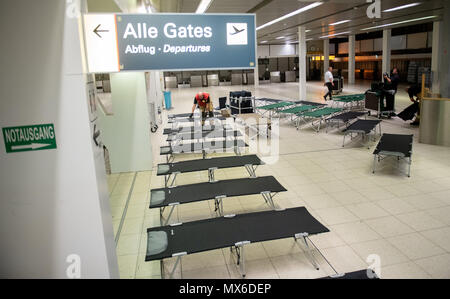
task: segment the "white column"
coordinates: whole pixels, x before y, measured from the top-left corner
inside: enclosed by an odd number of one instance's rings
[[[382,69],[381,80],[383,80],[383,75],[386,71],[388,73],[390,72],[391,58],[391,29],[385,29],[387,30],[383,30],[383,43],[382,50],[383,48],[382,57]]]
[[[254,87],[259,86],[259,69],[258,58],[258,54],[256,50],[255,53],[255,60],[254,77]]]
[[[355,35],[350,35],[349,38],[349,43],[348,48],[349,46],[348,63],[348,84],[354,84],[355,82]]]
[[[433,23],[433,29],[432,52],[432,63],[431,67],[433,78],[432,93],[436,94],[440,93],[439,67],[441,51],[441,47],[442,41],[441,42],[442,25],[442,21],[437,21]]]
[[[99,117],[103,132],[103,141],[109,151],[111,167],[111,173],[142,171],[147,171],[152,169],[152,154],[150,130],[150,118],[147,101],[145,74],[142,72],[123,72],[111,74],[111,98],[114,115],[106,117]]]
[[[444,1],[444,12],[443,19],[442,30],[441,37],[446,37],[442,39],[441,50],[443,54],[440,58],[440,64],[439,79],[442,84],[440,84],[440,92],[441,96],[446,98],[450,98],[450,84],[448,84],[450,77],[450,63],[449,59],[450,53],[450,1]]]
[[[299,26],[298,29],[299,52],[299,100],[306,100],[306,35],[305,30],[306,30],[304,26]]]
[[[0,143],[0,246],[0,277],[15,278],[119,278],[119,274],[105,167],[102,148],[94,144],[93,125],[96,121],[90,117],[95,114],[94,98],[87,92],[92,89],[91,77],[84,73],[78,17],[79,11],[72,1],[49,0],[45,1],[28,1],[24,12],[25,1],[2,0],[2,24],[14,24],[14,35],[7,26],[0,26],[0,33],[2,37],[1,52],[5,58],[1,66],[9,73],[0,80],[0,128],[38,124],[54,124],[57,148],[53,149],[12,153],[6,153],[2,136]],[[101,141],[103,132],[97,125],[95,132],[102,131],[96,142]]]
[[[323,44],[323,48],[324,62],[323,67],[324,65],[324,75],[327,70],[328,70],[329,66],[329,45],[330,47],[329,39],[324,39]]]

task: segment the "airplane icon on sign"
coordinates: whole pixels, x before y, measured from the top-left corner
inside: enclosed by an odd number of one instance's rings
[[[238,30],[240,29],[238,29],[234,26],[232,26],[235,31],[236,32],[230,33],[230,35],[234,35],[239,33],[245,30],[245,29]]]

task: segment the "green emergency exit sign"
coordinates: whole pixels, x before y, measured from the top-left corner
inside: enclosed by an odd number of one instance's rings
[[[53,149],[57,149],[56,143],[55,132],[53,124],[42,124],[40,125],[32,125],[28,126],[12,127],[2,128],[4,141],[7,153],[21,152],[26,151],[32,151]]]

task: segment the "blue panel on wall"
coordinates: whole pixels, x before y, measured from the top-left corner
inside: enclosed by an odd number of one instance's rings
[[[171,70],[255,68],[255,14],[249,14],[238,15],[230,14],[121,14],[116,15],[118,48],[121,71],[142,70]]]

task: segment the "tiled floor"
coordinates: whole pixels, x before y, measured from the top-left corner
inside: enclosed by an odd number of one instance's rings
[[[288,121],[280,121],[279,138],[279,157],[276,163],[262,166],[257,169],[257,175],[273,175],[289,190],[275,197],[275,204],[284,208],[304,206],[319,220],[330,229],[330,233],[310,237],[326,258],[339,273],[362,269],[373,263],[370,255],[377,254],[380,259],[382,278],[450,278],[450,148],[418,144],[418,130],[396,117],[382,122],[382,132],[414,134],[412,177],[405,176],[406,165],[385,161],[377,166],[377,172],[372,175],[374,141],[370,143],[370,149],[361,146],[356,142],[342,147],[342,135],[338,130],[317,133],[306,127],[297,131]],[[160,225],[159,211],[148,209],[149,189],[164,186],[163,178],[155,175],[154,170],[149,172],[113,174],[108,179],[114,225],[117,236],[117,251],[121,278],[160,278],[160,262],[144,262],[146,246],[146,228]],[[247,278],[314,278],[334,274],[330,266],[317,254],[321,267],[319,271],[313,268],[299,246],[291,239],[251,244],[246,251]],[[238,278],[239,274],[228,248],[185,256],[182,263],[184,278]],[[297,99],[298,85],[294,83],[262,85],[258,88],[243,86],[205,88],[211,95],[217,105],[218,97],[227,95],[230,90],[249,90],[257,97],[269,97],[283,99]],[[182,205],[174,216],[180,221],[190,221],[214,216],[214,206],[212,201]],[[249,196],[224,200],[225,213],[239,213],[269,209],[258,196]],[[197,89],[176,89],[172,91],[173,108],[169,113],[184,113],[189,111]],[[178,175],[177,185],[207,181],[207,173],[200,172]],[[242,168],[216,171],[216,179],[225,179],[247,177],[246,170]],[[161,129],[152,136],[154,164],[165,161],[159,155],[159,146],[165,143]],[[324,88],[320,82],[308,82],[308,100],[320,101]],[[370,82],[358,82],[357,86],[345,86],[344,94],[365,92]],[[401,86],[396,103],[397,112],[409,105],[409,99]],[[176,160],[198,158],[198,155],[184,155]],[[173,264],[174,260],[164,260],[166,270]],[[162,120],[168,119],[164,110]]]

